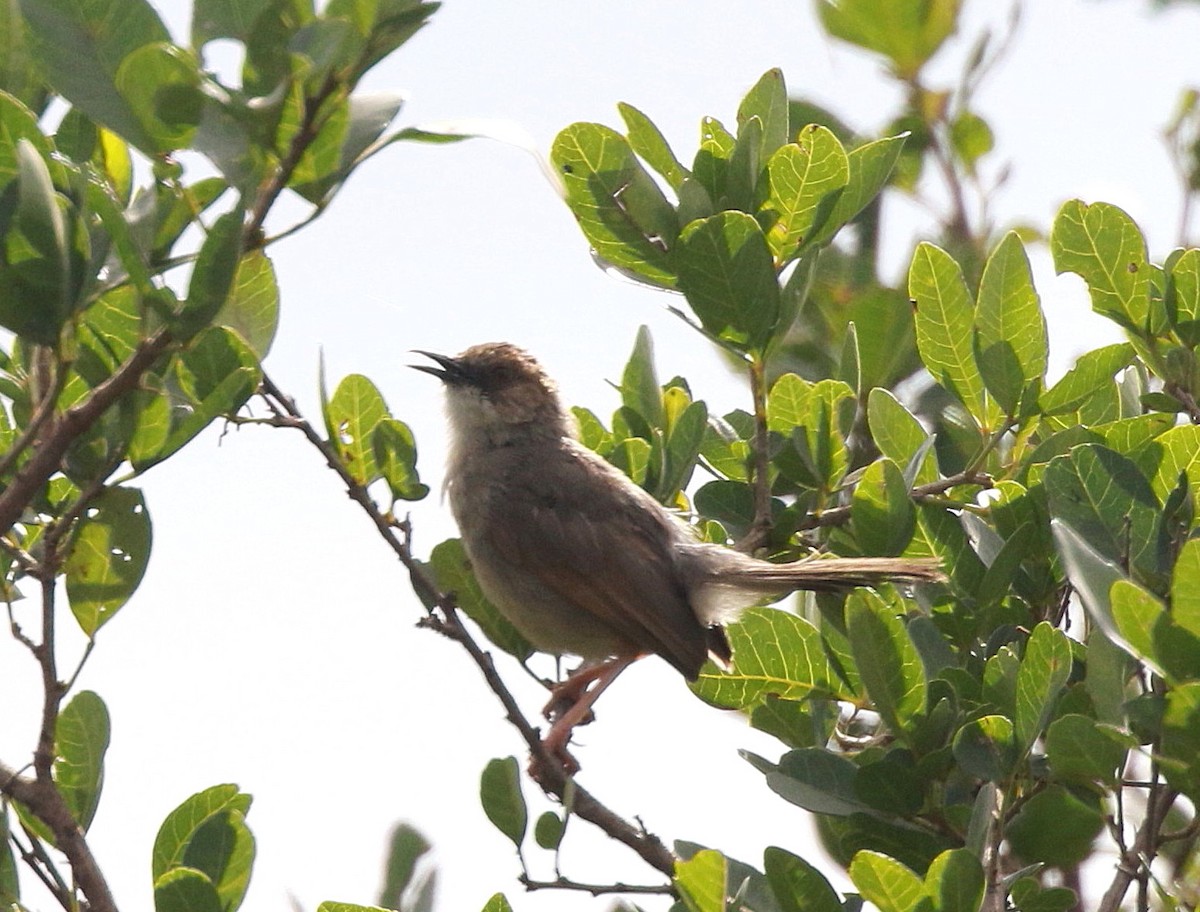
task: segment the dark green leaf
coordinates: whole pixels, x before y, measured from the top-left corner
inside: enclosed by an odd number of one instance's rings
[[[115,75],[115,85],[137,119],[152,148],[141,147],[144,152],[166,153],[189,146],[200,121],[203,99],[200,88],[201,75],[197,61],[191,53],[168,42],[158,42],[143,45],[130,53],[120,62]]]
[[[234,910],[240,906],[249,884],[255,853],[255,841],[240,810],[230,807],[212,815],[196,827],[184,851],[181,863],[183,869],[200,870],[215,887],[223,910]]]
[[[1065,687],[1071,672],[1072,658],[1070,642],[1066,635],[1045,621],[1036,626],[1026,645],[1025,651],[1017,677],[1015,728],[1019,749],[1027,751],[1044,730]]]
[[[189,284],[187,301],[177,319],[175,331],[180,338],[189,338],[208,326],[226,303],[237,276],[242,246],[244,212],[240,205],[235,209],[220,216],[210,229],[198,255]]]
[[[159,829],[154,845],[152,861],[152,872],[156,882],[166,873],[182,864],[191,843],[204,823],[216,815],[230,811],[234,811],[243,816],[248,812],[252,797],[239,791],[236,785],[226,784],[211,787],[190,797],[168,815]]]
[[[663,394],[655,371],[653,342],[648,326],[639,327],[633,350],[623,372],[620,389],[623,404],[637,413],[653,428],[664,428],[666,423],[663,405]]]
[[[868,421],[872,437],[883,455],[889,458],[903,469],[910,483],[925,483],[936,480],[938,474],[936,464],[931,450],[922,448],[929,438],[929,434],[917,419],[887,389],[875,388],[870,391],[868,399]],[[915,466],[911,463],[919,453],[923,454]]]
[[[1015,415],[1027,390],[1037,396],[1046,371],[1047,345],[1045,322],[1025,251],[1017,234],[1010,231],[987,260],[980,285],[975,321],[975,342],[978,367],[987,388],[1009,415]]]
[[[87,832],[97,808],[103,783],[105,753],[109,745],[110,731],[109,715],[102,699],[92,691],[81,691],[63,709],[56,720],[54,778],[58,790],[82,831]]]
[[[391,832],[385,866],[384,884],[381,890],[378,901],[379,905],[385,908],[400,909],[402,897],[406,889],[412,882],[417,863],[431,848],[427,840],[414,828],[408,824],[400,823]]]
[[[1104,826],[1104,817],[1097,805],[1096,798],[1084,799],[1060,785],[1053,784],[1031,795],[1008,825],[1006,835],[1016,855],[1028,863],[1040,862],[1067,869],[1079,863],[1090,854],[1094,840]]]
[[[535,824],[534,831],[535,840],[539,847],[549,850],[556,850],[559,846],[563,836],[565,827],[563,820],[555,813],[551,811],[546,811],[539,816]]]
[[[211,880],[201,872],[187,867],[176,867],[156,879],[154,885],[154,900],[156,912],[224,912],[221,901]]]
[[[854,491],[851,512],[854,534],[866,555],[895,556],[902,554],[911,539],[916,525],[916,515],[906,482],[899,468],[889,459],[883,457],[868,465]]]
[[[985,874],[978,858],[968,849],[960,848],[947,851],[936,857],[925,874],[925,893],[932,901],[932,912],[979,912],[984,900],[986,884]]]
[[[757,118],[762,126],[761,155],[768,157],[791,139],[789,125],[789,109],[786,85],[782,71],[775,67],[765,73],[740,103],[737,116],[740,140],[740,128],[753,118]]]
[[[1162,723],[1163,731],[1161,749],[1166,761],[1161,765],[1169,783],[1186,793],[1194,802],[1200,795],[1200,771],[1197,767],[1197,758],[1200,754],[1200,682],[1194,680],[1170,689],[1166,696],[1166,705]]]
[[[481,776],[480,799],[484,810],[491,823],[513,842],[519,852],[526,831],[527,823],[527,810],[520,786],[519,764],[515,757],[490,759]]]
[[[532,654],[532,646],[483,594],[472,572],[461,542],[457,539],[449,539],[434,547],[429,560],[438,586],[443,591],[453,593],[460,608],[477,624],[492,643],[523,661]]]
[[[915,726],[926,710],[926,679],[920,658],[895,609],[871,590],[857,589],[848,597],[846,607],[847,631],[857,667],[875,708],[894,735],[907,742],[914,734]]]
[[[966,722],[955,735],[953,746],[954,756],[965,772],[981,779],[997,783],[1005,782],[1010,773],[1017,758],[1017,746],[1014,740],[1013,722],[1003,715],[989,715]]]
[[[1046,737],[1046,754],[1055,776],[1068,781],[1096,782],[1106,786],[1116,786],[1126,755],[1126,748],[1110,733],[1101,730],[1094,720],[1079,714],[1067,714],[1055,720],[1049,727]]]

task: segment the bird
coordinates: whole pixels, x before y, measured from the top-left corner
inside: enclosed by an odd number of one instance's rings
[[[434,363],[409,366],[439,378],[444,386],[450,436],[444,488],[472,571],[484,595],[538,651],[582,658],[582,665],[554,687],[544,713],[551,726],[541,743],[569,774],[580,768],[568,748],[574,727],[590,720],[595,699],[634,661],[654,653],[692,682],[708,658],[727,668],[733,655],[723,627],[743,608],[799,590],[832,591],[885,582],[916,583],[944,580],[938,558],[831,558],[772,563],[719,544],[702,542],[689,525],[614,466],[577,440],[574,419],[564,406],[554,382],[534,357],[514,344],[499,342],[474,345],[455,357],[415,349]]]

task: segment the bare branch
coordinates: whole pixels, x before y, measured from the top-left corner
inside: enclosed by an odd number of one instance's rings
[[[671,884],[651,885],[632,885],[620,883],[606,884],[590,884],[578,882],[562,877],[552,881],[538,881],[522,875],[518,880],[530,892],[549,889],[586,892],[594,896],[617,894],[665,895],[677,896],[677,892]]]

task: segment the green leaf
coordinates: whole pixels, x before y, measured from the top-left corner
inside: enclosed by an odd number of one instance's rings
[[[377,387],[362,374],[350,374],[341,381],[325,409],[325,421],[332,434],[330,442],[337,451],[343,465],[359,485],[367,486],[380,478],[381,474],[375,455],[372,440],[376,427],[389,416],[387,406]]]
[[[1174,427],[1160,435],[1138,455],[1138,464],[1151,481],[1155,493],[1161,501],[1165,502],[1178,483],[1181,475],[1186,475],[1194,509],[1200,499],[1200,427],[1188,424]]]
[[[190,846],[205,823],[215,816],[234,811],[243,816],[248,812],[251,802],[251,796],[240,792],[236,785],[226,784],[211,787],[188,798],[166,817],[157,834],[152,854],[152,873],[156,882],[169,871],[183,864]]]
[[[503,894],[497,893],[490,898],[483,908],[481,912],[512,912],[512,908],[506,898]],[[326,910],[323,905],[317,912],[356,912],[356,910],[340,910],[334,909]]]
[[[34,113],[17,99],[0,90],[0,191],[18,175],[18,147],[22,138],[32,144],[36,153],[46,162],[48,167],[54,167],[51,157],[54,147],[39,127],[37,118]],[[0,17],[10,10],[8,6],[0,5]]]
[[[767,243],[755,219],[743,212],[725,211],[711,217],[693,222],[684,229],[674,252],[673,264],[678,274],[679,286],[705,329],[742,350],[762,351],[775,328],[780,308],[779,289]]]
[[[979,159],[994,148],[994,136],[990,127],[984,119],[969,111],[961,111],[949,124],[950,142],[956,156],[962,163],[969,174],[975,174],[975,167]]]
[[[1181,341],[1190,348],[1200,344],[1200,249],[1193,248],[1184,251],[1170,268],[1167,297],[1168,317]]]
[[[0,816],[0,902],[17,906],[20,902],[20,885],[15,856],[13,852],[9,816],[5,814]],[[5,14],[0,10],[0,18]]]
[[[175,331],[180,338],[189,338],[209,325],[225,305],[238,273],[241,250],[244,211],[240,205],[235,209],[220,216],[210,229],[200,249],[189,283],[187,301],[177,319]]]
[[[184,851],[181,863],[183,868],[199,871],[214,885],[223,910],[234,910],[240,906],[249,884],[255,853],[255,840],[246,823],[242,811],[231,807],[210,816],[195,829]]]
[[[889,0],[820,0],[817,6],[822,25],[833,36],[887,57],[897,75],[906,81],[914,79],[924,64],[956,28],[960,0],[935,0],[919,3],[896,3]]]
[[[81,691],[63,708],[56,721],[54,773],[55,785],[80,829],[86,833],[94,817],[99,801],[104,775],[104,757],[110,741],[110,719],[103,700],[92,691]]]
[[[1015,727],[1019,749],[1026,752],[1045,729],[1070,676],[1072,664],[1071,645],[1066,635],[1046,622],[1041,622],[1035,628],[1027,643],[1017,677]]]
[[[1041,862],[1068,870],[1091,854],[1093,842],[1104,826],[1104,818],[1093,796],[1087,800],[1058,784],[1050,784],[1046,788],[1031,795],[1007,826],[1006,835],[1014,852],[1027,863]]]
[[[789,260],[808,243],[831,212],[835,199],[832,195],[842,190],[849,181],[849,165],[846,152],[833,133],[823,126],[810,125],[801,130],[796,143],[790,143],[779,148],[768,161],[770,193],[767,206],[774,215],[774,222],[767,233],[768,244],[778,263]]]
[[[132,105],[118,88],[118,70],[128,56],[145,45],[170,42],[170,36],[154,9],[146,0],[19,0],[39,64],[53,88],[95,121],[106,126],[148,154],[159,151],[153,138],[148,135]]]
[[[783,73],[780,69],[774,68],[764,73],[739,104],[737,116],[740,139],[741,128],[753,118],[757,118],[762,126],[761,153],[764,157],[769,157],[779,148],[789,142],[790,136],[788,95]]]
[[[848,871],[851,881],[865,900],[872,903],[882,912],[913,912],[923,892],[923,882],[911,869],[893,858],[874,851],[860,851],[855,856]]]
[[[1171,585],[1171,620],[1181,628],[1194,636],[1200,637],[1200,540],[1193,538],[1185,542],[1176,560]]]
[[[154,900],[156,912],[224,912],[217,892],[209,878],[199,871],[184,867],[176,867],[154,881]]]
[[[781,848],[770,846],[764,852],[764,870],[781,912],[842,912],[842,906],[839,896],[817,868],[804,859]]]
[[[107,488],[91,501],[74,537],[71,551],[64,565],[70,607],[85,634],[91,637],[127,602],[141,581],[148,563],[152,538],[151,522],[141,490],[132,488]]]
[[[527,810],[520,786],[519,764],[515,757],[490,759],[481,776],[480,799],[486,815],[493,825],[512,841],[519,851],[525,835],[527,826]]]
[[[658,381],[654,363],[654,347],[649,328],[642,324],[638,331],[634,348],[624,370],[620,388],[623,404],[644,418],[652,428],[664,428],[666,423],[663,405],[663,394]]]
[[[201,75],[197,61],[191,53],[168,42],[157,42],[143,45],[125,56],[115,72],[115,85],[137,119],[152,148],[141,147],[144,152],[166,153],[189,146],[199,124],[204,98],[200,90]]]
[[[169,430],[164,439],[159,428],[152,424],[146,428],[147,442],[161,442],[160,446],[131,447],[130,457],[136,469],[143,471],[150,466],[167,458],[193,438],[218,417],[236,412],[258,388],[262,373],[258,359],[237,333],[223,327],[213,327],[200,333],[171,364],[168,381],[175,407],[169,418]]]
[[[231,38],[243,41],[251,36],[252,30],[259,15],[271,5],[272,0],[196,0],[193,6],[191,32],[193,45],[198,48],[215,38]]]
[[[1050,245],[1057,273],[1074,272],[1087,283],[1094,311],[1137,333],[1153,333],[1162,329],[1151,317],[1150,287],[1151,269],[1148,263],[1144,238],[1134,221],[1122,209],[1107,203],[1085,204],[1077,199],[1064,204],[1057,215],[1051,234]]]
[[[1110,590],[1115,582],[1125,579],[1125,575],[1117,565],[1103,556],[1077,531],[1068,523],[1055,517],[1051,522],[1052,532],[1058,552],[1063,561],[1068,577],[1092,619],[1110,639],[1120,640],[1113,617]]]
[[[618,102],[618,109],[626,125],[628,141],[632,150],[664,178],[672,189],[678,192],[687,176],[687,171],[678,160],[657,127],[646,115],[632,105]]]
[[[936,480],[938,476],[937,468],[932,449],[924,448],[930,436],[921,424],[889,390],[874,387],[869,393],[867,414],[871,435],[882,454],[904,469],[908,480],[915,484],[925,483]],[[915,466],[912,462],[919,453],[921,457]]]
[[[909,293],[915,304],[915,325],[918,350],[925,365],[938,383],[963,403],[982,429],[991,430],[999,425],[999,410],[988,395],[975,360],[971,339],[974,310],[961,269],[948,253],[927,242],[922,242],[915,252],[909,274]]]
[[[1004,715],[986,715],[965,723],[955,735],[953,743],[954,757],[966,773],[987,781],[999,783],[1005,782],[1010,774],[1017,759],[1017,748],[1012,721]]]
[[[576,123],[559,132],[552,146],[551,161],[563,177],[567,203],[588,240],[601,259],[617,267],[631,271],[644,280],[663,287],[674,287],[675,279],[667,254],[678,230],[674,211],[650,176],[644,171],[625,138],[615,131],[598,124]]]
[[[696,853],[691,859],[676,862],[674,882],[688,912],[725,912],[727,892],[727,860],[721,853],[714,850],[704,850]]]
[[[701,141],[693,163],[692,173],[695,183],[704,189],[708,204],[723,209],[735,208],[728,199],[730,178],[731,159],[735,151],[736,141],[720,121],[710,117],[703,117],[701,124]],[[688,184],[692,181],[686,181],[680,191],[681,210],[686,209]]]
[[[565,826],[563,819],[551,811],[546,811],[539,816],[535,824],[534,831],[535,841],[539,847],[549,850],[557,850],[564,834]]]
[[[1153,581],[1159,578],[1163,571],[1156,533],[1161,507],[1149,482],[1132,461],[1103,446],[1088,444],[1073,448],[1068,454],[1051,461],[1044,474],[1051,515],[1069,524],[1099,553],[1120,566],[1129,565],[1141,578]]]
[[[1094,720],[1080,714],[1067,714],[1057,719],[1048,727],[1046,738],[1046,755],[1054,775],[1060,779],[1086,783],[1095,782],[1108,787],[1117,786],[1127,749],[1109,733],[1101,730]]]
[[[726,627],[726,633],[733,651],[733,668],[724,674],[710,664],[705,666],[696,682],[690,686],[699,697],[714,705],[732,708],[747,708],[762,700],[768,693],[796,701],[815,693],[819,696],[845,696],[844,689],[831,669],[822,646],[820,633],[811,623],[790,613],[766,607],[747,609],[737,621]]]
[[[429,492],[428,486],[420,482],[416,467],[416,449],[414,437],[409,427],[397,419],[385,418],[376,425],[372,434],[372,448],[376,463],[391,492],[394,499],[413,501],[423,499]]]
[[[937,912],[979,912],[984,899],[986,884],[985,874],[978,858],[967,848],[959,848],[944,852],[934,859],[925,876],[924,891],[932,902],[931,909]]]
[[[27,107],[39,111],[43,110],[47,102],[48,90],[39,71],[18,4],[6,3],[0,5],[0,88]],[[8,899],[4,894],[4,876],[0,871],[0,898]],[[0,849],[0,862],[6,855],[11,858],[11,850]],[[11,896],[16,899],[18,894],[14,891]],[[5,832],[0,822],[0,833]]]
[[[421,833],[408,824],[400,823],[395,826],[391,833],[385,865],[384,883],[377,901],[381,907],[400,910],[403,894],[412,881],[416,866],[421,857],[429,851],[431,846]]]
[[[483,631],[490,642],[524,662],[533,652],[532,646],[483,594],[473,574],[461,542],[457,539],[449,539],[435,546],[430,556],[430,562],[439,590],[454,593],[458,605]]]
[[[853,494],[851,506],[851,518],[855,536],[866,555],[896,556],[902,554],[911,539],[916,525],[916,513],[903,475],[894,462],[884,456],[867,466]]]
[[[836,198],[828,215],[809,238],[809,247],[824,245],[843,227],[857,216],[880,194],[887,183],[901,154],[907,134],[885,138],[859,146],[848,153],[847,161],[849,172],[848,181],[840,194]]]
[[[1042,888],[1034,877],[1022,877],[1015,881],[1010,890],[1010,897],[1016,909],[1020,912],[1065,912],[1078,906],[1078,898],[1072,889],[1061,887]]]
[[[1200,796],[1200,770],[1197,766],[1197,758],[1200,754],[1200,681],[1193,681],[1171,688],[1166,695],[1166,703],[1162,723],[1163,733],[1160,747],[1164,759],[1162,767],[1168,782],[1185,793],[1194,801]]]
[[[1016,415],[1026,394],[1038,396],[1047,365],[1047,343],[1045,322],[1024,248],[1016,232],[1009,232],[987,260],[980,285],[975,321],[975,353],[980,373],[988,390],[1009,415]]]
[[[237,264],[236,271],[226,299],[212,320],[213,325],[224,326],[237,331],[261,361],[266,358],[274,339],[279,319],[279,291],[272,262],[260,249],[245,253]]]
[[[907,742],[914,736],[917,723],[925,715],[927,687],[923,665],[902,620],[896,615],[896,609],[871,590],[857,589],[848,596],[846,607],[846,627],[856,665],[875,708],[894,735]]]
[[[1087,352],[1078,359],[1074,367],[1065,374],[1058,382],[1041,396],[1039,403],[1042,412],[1047,415],[1060,415],[1076,411],[1103,384],[1110,384],[1115,374],[1129,365],[1135,357],[1134,347],[1128,343],[1116,343]]]

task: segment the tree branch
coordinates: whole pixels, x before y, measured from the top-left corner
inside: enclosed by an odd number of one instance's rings
[[[919,502],[941,502],[941,495],[952,488],[962,485],[976,485],[990,489],[994,483],[993,477],[985,473],[974,471],[965,471],[938,480],[914,487],[910,493],[913,500]],[[797,532],[821,527],[841,525],[849,521],[851,516],[851,506],[845,505],[808,515],[797,525]],[[959,504],[959,508],[966,508],[969,504]]]
[[[569,791],[571,813],[592,823],[612,838],[628,846],[654,868],[669,876],[673,875],[676,858],[658,837],[622,818],[567,776],[560,764],[544,748],[539,731],[529,723],[496,670],[491,655],[477,644],[461,621],[453,598],[441,592],[423,565],[412,556],[406,536],[402,539],[394,522],[380,511],[364,487],[357,482],[341,462],[335,449],[322,438],[298,410],[293,400],[281,391],[265,374],[262,381],[263,397],[281,425],[299,430],[324,457],[330,468],[339,476],[349,495],[368,515],[382,537],[408,571],[413,589],[430,612],[420,623],[461,644],[484,676],[485,681],[504,707],[506,717],[525,741],[531,755],[530,775],[546,794],[566,803]],[[436,606],[442,614],[435,614],[431,606]]]
[[[117,912],[117,907],[107,883],[82,831],[52,781],[23,777],[0,762],[0,792],[23,805],[52,831],[55,846],[68,859],[74,880],[87,900],[89,912]],[[63,904],[71,912],[77,912],[71,904]]]
[[[618,894],[666,895],[677,895],[675,890],[670,884],[658,885],[630,885],[621,883],[607,884],[590,884],[578,882],[562,877],[552,881],[537,881],[523,875],[518,879],[529,892],[550,889],[585,892],[595,896]]]
[[[766,544],[772,521],[771,513],[767,415],[765,365],[761,358],[754,358],[749,365],[750,381],[755,423],[754,436],[752,441],[754,517],[748,532],[736,546],[741,551],[753,553]]]

